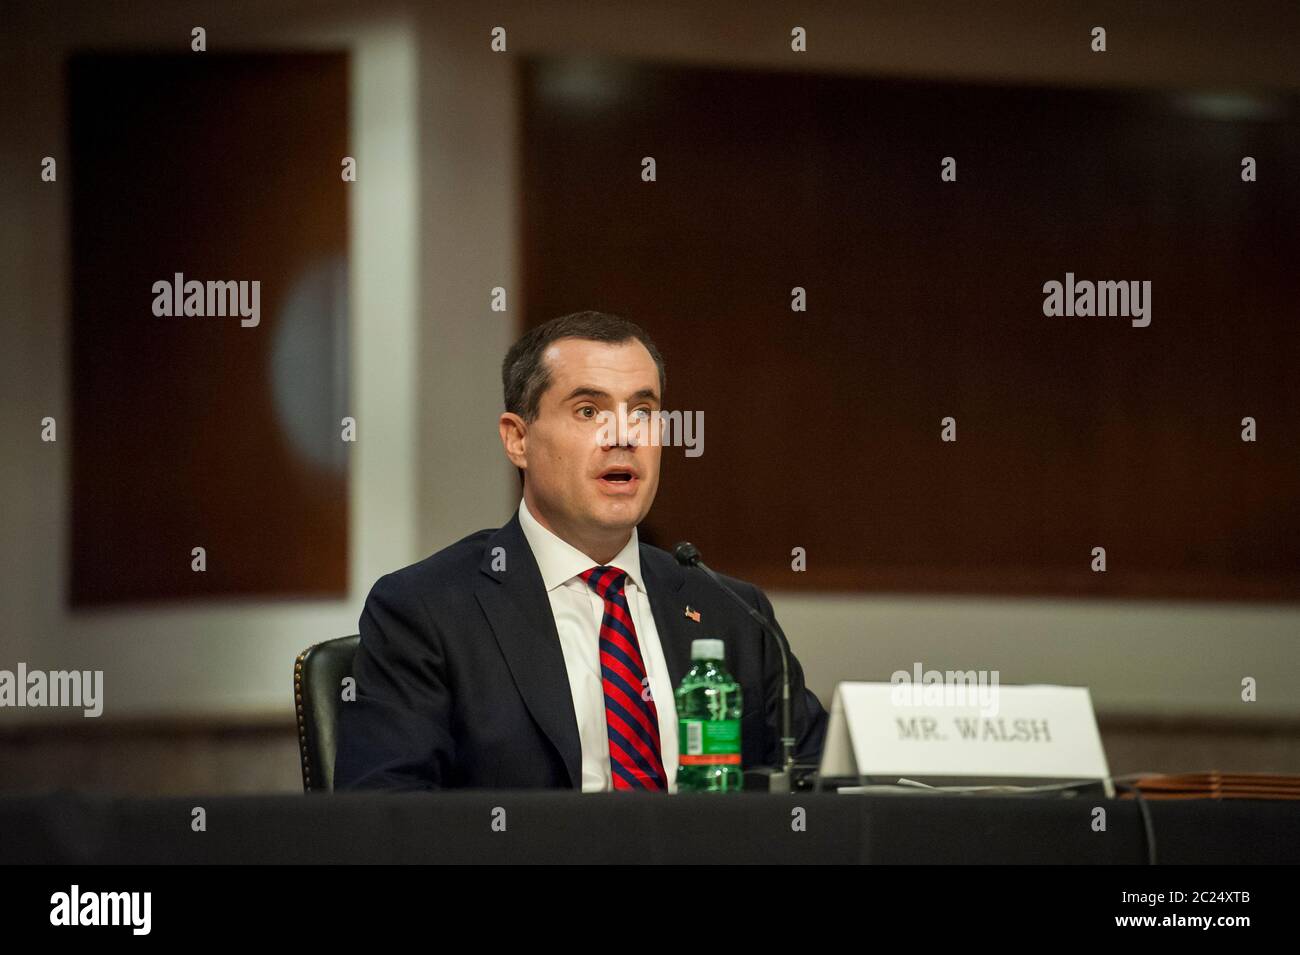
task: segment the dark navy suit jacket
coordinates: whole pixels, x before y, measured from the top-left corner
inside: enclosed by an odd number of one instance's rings
[[[353,666],[357,699],[340,703],[334,789],[581,788],[580,741],[564,657],[543,580],[516,514],[503,528],[475,533],[419,562],[382,577],[369,592],[360,620],[360,643]],[[700,570],[683,568],[666,551],[641,543],[641,569],[673,687],[679,685],[690,664],[690,641],[705,637],[725,640],[726,666],[742,687],[742,763],[745,768],[774,764],[779,756],[780,655],[771,638]],[[829,715],[805,683],[801,666],[790,656],[794,732],[799,763],[819,760]],[[750,604],[771,620],[772,606],[759,588],[740,580],[724,578]],[[699,623],[685,616],[687,606],[701,615]]]

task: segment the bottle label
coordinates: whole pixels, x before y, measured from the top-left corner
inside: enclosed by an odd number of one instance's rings
[[[680,719],[679,762],[683,766],[730,764],[739,766],[741,762],[741,721],[737,719],[725,720],[694,720]]]

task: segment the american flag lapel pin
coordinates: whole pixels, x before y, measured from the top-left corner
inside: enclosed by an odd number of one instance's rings
[[[693,621],[697,623],[701,622],[701,613],[696,610],[692,610],[688,604],[685,609],[685,616]]]

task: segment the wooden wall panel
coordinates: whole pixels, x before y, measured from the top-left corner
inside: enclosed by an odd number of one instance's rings
[[[1295,98],[1265,94],[1219,100],[1187,94],[1023,88],[634,64],[576,67],[564,60],[534,60],[522,68],[523,249],[526,325],[586,307],[619,313],[648,327],[668,361],[667,407],[705,412],[705,454],[693,460],[669,448],[659,498],[642,534],[663,546],[691,537],[714,566],[768,586],[789,589],[1300,600],[1300,389],[1296,304],[1300,294],[1300,106]],[[1084,280],[1150,280],[1151,325],[1139,329],[1122,317],[1045,317],[1043,284],[1072,274]],[[808,312],[790,312],[791,287],[807,288]],[[1240,160],[1256,157],[1260,181],[1242,182]],[[1106,547],[1108,572],[1090,571],[1092,547]],[[1258,420],[1258,442],[1240,440],[1242,417]],[[957,442],[939,441],[944,416],[957,419]],[[791,572],[794,546],[807,548],[808,572]],[[657,182],[640,180],[642,156],[657,160]],[[958,181],[940,181],[944,156],[957,159]]]
[[[347,468],[339,421],[347,411],[346,184],[340,180],[340,161],[347,153],[347,58],[342,53],[199,55],[89,54],[72,58],[68,70],[71,161],[63,167],[72,184],[71,428],[63,433],[72,444],[71,603],[75,606],[210,596],[279,596],[344,594],[347,586]],[[154,315],[154,281],[171,281],[178,272],[188,281],[260,281],[259,323],[244,328],[239,317]],[[207,551],[207,571],[192,572],[190,551],[200,545]]]

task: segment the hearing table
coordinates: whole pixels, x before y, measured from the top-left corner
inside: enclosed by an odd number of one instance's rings
[[[166,863],[1019,863],[1147,863],[1151,848],[1138,804],[1132,800],[971,795],[729,794],[578,793],[565,791],[514,790],[144,798],[68,792],[0,797],[0,851],[6,863],[101,864]],[[1193,864],[1300,863],[1300,801],[1148,800],[1156,862]]]

